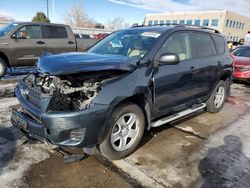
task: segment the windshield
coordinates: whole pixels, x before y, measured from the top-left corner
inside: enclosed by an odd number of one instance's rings
[[[235,56],[244,57],[250,57],[250,47],[239,47],[241,48],[237,48],[233,53]]]
[[[153,46],[155,43],[157,39],[161,34],[156,32],[150,32],[131,30],[126,30],[122,31],[119,31],[112,34],[105,38],[90,49],[89,52],[93,53],[102,54],[120,55],[124,56],[131,57],[143,58],[146,54]]]
[[[11,31],[17,26],[19,25],[16,23],[12,23],[7,25],[6,25],[0,28],[0,37],[2,37],[9,33]]]

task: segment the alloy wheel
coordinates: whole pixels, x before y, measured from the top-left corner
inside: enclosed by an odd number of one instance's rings
[[[127,113],[123,115],[116,121],[116,122],[112,130],[111,135],[111,143],[113,148],[117,151],[124,151],[131,147],[134,143],[139,133],[139,122],[140,124],[138,117],[133,113]]]

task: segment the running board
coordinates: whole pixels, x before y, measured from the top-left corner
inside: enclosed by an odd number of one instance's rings
[[[200,103],[202,104],[195,105],[191,108],[173,115],[166,117],[155,122],[153,122],[151,123],[151,127],[158,127],[162,125],[173,121],[186,116],[193,113],[205,108],[206,106],[206,104],[204,103]]]

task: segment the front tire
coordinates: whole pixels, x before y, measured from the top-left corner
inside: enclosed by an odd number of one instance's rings
[[[212,113],[216,113],[220,111],[223,107],[225,103],[225,101],[227,97],[227,91],[228,89],[226,83],[224,81],[220,81],[216,86],[212,94],[206,103],[207,107],[207,111]]]
[[[0,59],[0,78],[1,78],[6,74],[7,70],[7,65],[5,61],[1,58]]]
[[[108,122],[108,126],[110,127],[108,134],[103,142],[99,145],[99,149],[103,156],[109,159],[114,160],[122,159],[130,154],[136,149],[140,142],[144,132],[145,126],[145,119],[144,114],[140,107],[133,103],[129,102],[121,105],[116,108],[113,112]]]

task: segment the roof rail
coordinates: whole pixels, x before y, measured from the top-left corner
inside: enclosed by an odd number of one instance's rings
[[[165,23],[166,24],[161,24],[147,25],[143,25],[133,24],[132,27],[146,27],[161,26],[168,26],[183,27],[187,27],[191,28],[204,29],[212,31],[215,33],[221,34],[219,33],[222,33],[218,30],[211,28],[203,26],[191,25],[185,24]]]

